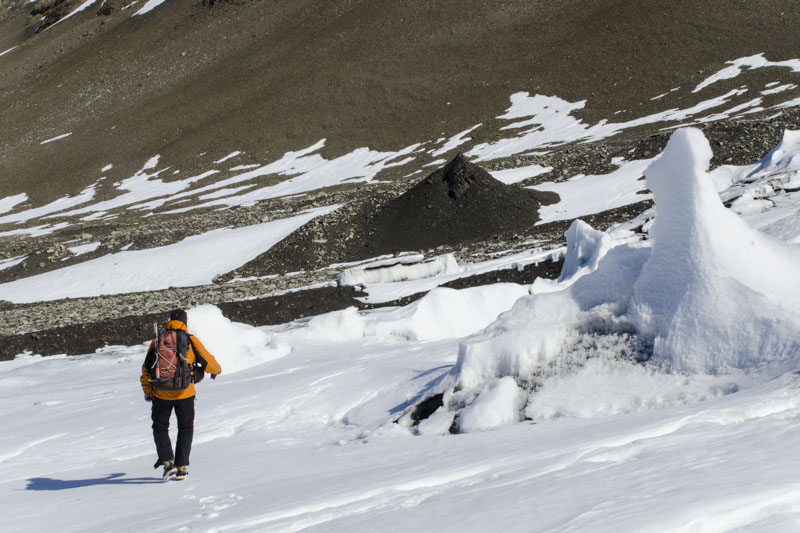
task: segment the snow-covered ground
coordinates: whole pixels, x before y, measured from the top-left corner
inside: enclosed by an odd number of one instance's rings
[[[591,390],[584,383],[564,384],[546,400],[583,407],[551,421],[510,425],[499,430],[448,436],[415,436],[388,420],[453,364],[458,341],[401,341],[378,337],[338,343],[319,337],[293,340],[293,352],[198,385],[197,420],[190,475],[185,481],[162,484],[151,466],[155,458],[150,435],[149,405],[143,401],[137,378],[144,347],[110,348],[98,355],[73,358],[27,358],[0,364],[0,401],[4,431],[0,441],[0,490],[3,496],[4,531],[263,531],[488,531],[797,531],[800,523],[800,490],[796,478],[800,437],[800,379],[792,374],[731,393],[745,377],[669,375],[624,367],[598,376]],[[646,397],[647,386],[676,391],[673,400],[633,413],[628,406]],[[224,365],[235,366],[233,355],[217,352]]]
[[[212,305],[191,309],[188,324],[223,365],[223,375],[198,385],[196,432],[189,478],[163,485],[151,467],[155,459],[148,412],[137,380],[145,346],[111,347],[80,357],[21,356],[0,364],[0,483],[4,531],[450,531],[645,532],[800,531],[800,457],[800,290],[795,278],[800,262],[797,178],[800,167],[799,133],[791,132],[761,163],[709,172],[710,147],[698,129],[677,131],[661,156],[644,171],[656,205],[645,224],[651,239],[639,242],[622,226],[603,234],[578,221],[569,230],[561,279],[527,286],[500,284],[461,290],[437,289],[407,307],[362,311],[348,309],[279,326],[255,328],[230,322]],[[442,392],[443,406],[416,426],[409,415],[415,403]],[[379,280],[378,287],[421,282]]]

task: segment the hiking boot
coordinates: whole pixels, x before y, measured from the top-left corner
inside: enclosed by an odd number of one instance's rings
[[[163,478],[168,479],[176,474],[177,469],[173,461],[163,461]]]
[[[178,466],[176,472],[176,478],[177,480],[181,480],[185,478],[188,474],[188,471],[187,466]]]

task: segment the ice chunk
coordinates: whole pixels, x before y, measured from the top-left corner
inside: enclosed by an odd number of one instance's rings
[[[734,212],[724,207],[707,172],[712,152],[702,132],[696,129],[680,129],[673,134],[663,154],[646,172],[649,187],[655,194],[657,216],[650,231],[653,252],[636,283],[633,311],[640,332],[654,336],[654,358],[679,369],[715,371],[728,367],[749,367],[778,362],[793,365],[798,355],[797,340],[800,336],[800,286],[796,278],[800,260],[800,250],[755,230]]]
[[[505,377],[489,384],[484,393],[477,397],[474,402],[464,409],[460,416],[458,424],[460,432],[471,432],[489,429],[520,422],[520,412],[525,403],[526,394],[519,387],[512,377]]]
[[[451,254],[446,254],[427,261],[411,263],[404,263],[401,257],[396,264],[382,267],[361,266],[345,270],[337,279],[338,285],[369,285],[379,283],[386,283],[419,279],[461,272],[455,257]]]
[[[595,230],[588,224],[580,220],[575,220],[566,233],[567,243],[567,251],[564,264],[558,281],[562,282],[571,278],[580,272],[596,271],[598,263],[611,247],[611,239],[608,234]]]

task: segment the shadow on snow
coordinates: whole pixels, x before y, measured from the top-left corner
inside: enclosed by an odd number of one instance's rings
[[[146,484],[163,483],[162,478],[152,477],[144,477],[126,478],[124,473],[113,473],[104,477],[87,479],[65,480],[42,477],[29,478],[25,490],[44,491],[51,491],[72,489],[98,485],[137,485]]]
[[[418,393],[413,397],[389,410],[389,413],[393,415],[395,414],[402,413],[419,402],[424,398],[429,395],[431,390],[442,381],[447,374],[447,372],[442,372],[440,375],[428,381]],[[453,365],[443,365],[438,367],[427,370],[412,378],[411,381],[417,380],[439,371],[452,369]]]

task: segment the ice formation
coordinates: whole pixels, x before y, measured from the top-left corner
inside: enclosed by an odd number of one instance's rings
[[[586,365],[593,358],[637,364],[647,359],[647,366],[663,371],[711,373],[765,369],[770,376],[796,368],[800,352],[800,287],[795,276],[800,263],[800,249],[754,229],[734,211],[725,207],[707,170],[713,153],[701,131],[686,127],[674,133],[662,155],[646,170],[647,183],[655,198],[656,214],[648,242],[613,245],[610,237],[577,220],[567,233],[568,250],[559,284],[518,299],[513,308],[481,332],[461,342],[456,366],[441,384],[447,406],[467,417],[460,430],[469,431],[507,424],[509,395],[498,393],[510,377],[530,391],[551,376],[559,376]]]

